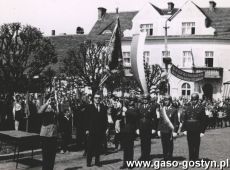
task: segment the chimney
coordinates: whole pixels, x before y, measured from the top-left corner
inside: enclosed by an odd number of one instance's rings
[[[117,6],[116,10],[116,14],[120,13],[119,12],[119,8]]]
[[[216,2],[213,1],[209,1],[209,9],[210,11],[214,11],[216,6]]]
[[[52,30],[51,33],[52,36],[55,36],[55,30]]]
[[[174,8],[174,3],[172,2],[168,2],[168,11],[172,11]]]
[[[104,16],[106,13],[106,9],[102,7],[99,7],[98,10],[98,20],[101,20]]]

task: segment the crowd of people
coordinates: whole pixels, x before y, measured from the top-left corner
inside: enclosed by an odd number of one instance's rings
[[[204,135],[205,129],[221,128],[230,126],[230,100],[200,100],[198,94],[193,94],[190,100],[182,97],[177,99],[167,95],[160,98],[155,96],[151,98],[149,95],[136,96],[131,94],[129,98],[120,98],[112,95],[104,97],[97,93],[93,97],[89,95],[83,95],[79,98],[74,97],[70,98],[64,97],[60,99],[56,99],[54,93],[50,93],[45,96],[41,94],[35,94],[26,95],[18,94],[14,96],[0,94],[0,130],[21,130],[30,132],[39,133],[42,138],[43,158],[43,169],[53,169],[57,145],[60,137],[60,152],[64,154],[69,151],[69,144],[73,143],[72,136],[76,136],[75,144],[78,149],[85,149],[84,155],[87,157],[87,166],[91,166],[92,159],[95,155],[95,165],[100,166],[100,154],[104,152],[108,151],[108,145],[113,147],[113,151],[116,152],[121,149],[124,151],[124,155],[122,168],[127,168],[126,161],[133,160],[133,154],[134,141],[139,135],[141,143],[141,155],[140,160],[149,160],[151,149],[151,137],[161,138],[164,160],[172,160],[173,156],[173,139],[179,135],[186,133],[189,147],[189,160],[197,160],[199,156],[200,137]]]

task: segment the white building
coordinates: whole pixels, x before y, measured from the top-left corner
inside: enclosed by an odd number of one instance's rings
[[[125,12],[119,12],[119,16],[121,25],[121,29],[123,33],[122,43],[123,59],[124,65],[126,68],[126,72],[128,75],[131,65],[130,55],[132,35],[141,31],[147,31],[147,36],[144,47],[144,56],[148,57],[151,64],[159,64],[165,67],[162,61],[162,59],[165,54],[165,45],[164,41],[165,35],[165,30],[164,28],[167,22],[168,29],[167,44],[169,56],[172,58],[172,63],[178,67],[188,72],[196,72],[205,71],[205,77],[203,80],[196,82],[189,82],[179,79],[170,73],[169,77],[170,81],[170,93],[173,97],[186,96],[190,96],[192,92],[197,92],[202,96],[210,98],[221,98],[227,94],[223,94],[223,83],[224,83],[230,80],[230,14],[230,8],[219,8],[214,1],[210,1],[207,8],[201,8],[191,1],[188,1],[179,8],[175,8],[173,3],[169,1],[167,9],[161,9],[150,3],[147,3],[143,9],[139,11]],[[88,36],[99,36],[101,35],[110,37],[115,24],[116,13],[106,13],[106,8],[98,8],[98,19]]]

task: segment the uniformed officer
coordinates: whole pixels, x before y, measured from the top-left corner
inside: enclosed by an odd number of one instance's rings
[[[172,104],[172,100],[171,96],[167,95],[169,96],[165,96],[163,102],[163,108],[161,108],[160,121],[159,120],[158,131],[158,136],[161,137],[162,146],[163,152],[163,156],[165,161],[172,160],[173,152],[173,138],[177,136],[177,133],[179,125],[178,115],[177,110]],[[161,112],[166,112],[164,113]],[[163,115],[164,114],[166,115]]]
[[[137,125],[138,110],[137,109],[135,106],[135,96],[131,95],[133,96],[130,96],[129,101],[127,108],[125,107],[122,108],[122,116],[120,129],[121,139],[121,143],[123,150],[124,153],[123,158],[123,165],[119,168],[122,169],[128,168],[127,165],[126,161],[131,161],[133,160],[134,152],[134,145],[135,133]]]
[[[148,160],[150,159],[151,145],[151,139],[152,133],[155,133],[156,131],[156,120],[157,116],[156,115],[156,111],[154,111],[152,106],[150,103],[150,96],[146,94],[144,96],[143,94],[142,102],[139,108],[138,125],[137,134],[141,135],[140,136],[141,142],[141,155],[140,160]]]
[[[187,135],[187,138],[189,150],[189,160],[194,161],[198,160],[199,158],[199,152],[201,137],[204,136],[205,128],[205,108],[200,104],[199,103],[199,96],[197,93],[193,93],[191,97],[191,99],[190,103],[184,110],[184,112],[182,116],[182,131],[184,131],[184,134]]]

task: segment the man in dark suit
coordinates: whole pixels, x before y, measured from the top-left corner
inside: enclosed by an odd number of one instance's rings
[[[148,94],[144,94],[142,100],[143,98],[142,103],[139,108],[138,125],[139,129],[137,129],[137,134],[141,135],[140,136],[141,142],[141,155],[140,160],[148,160],[150,159],[151,145],[151,139],[152,133],[155,133],[156,131],[156,118],[157,120],[156,112],[150,103],[150,97]]]
[[[136,99],[134,95],[131,95],[129,99],[129,102],[127,107],[123,107],[122,110],[122,116],[120,120],[116,120],[119,121],[120,121],[120,129],[119,129],[121,137],[121,143],[123,150],[123,164],[120,168],[120,169],[124,169],[128,168],[127,165],[127,161],[131,161],[133,160],[134,152],[134,148],[135,132],[137,128],[138,118],[138,110],[135,106]]]
[[[158,134],[161,139],[163,152],[163,156],[165,161],[172,160],[173,152],[173,138],[176,137],[179,125],[178,115],[177,110],[172,104],[172,100],[171,96],[165,96],[164,99],[163,108],[161,108],[161,115],[159,122],[158,129]],[[162,112],[164,112],[166,113],[162,113]],[[163,115],[164,114],[166,115]]]
[[[87,166],[90,167],[91,165],[92,157],[95,156],[95,165],[97,166],[101,166],[100,161],[100,153],[102,149],[102,146],[104,134],[106,130],[107,124],[107,107],[102,104],[100,104],[100,96],[99,94],[95,94],[94,98],[94,102],[88,106],[86,110],[87,116],[88,122],[87,120],[86,134],[88,135],[87,148]]]
[[[182,127],[182,131],[184,131],[184,134],[187,135],[187,138],[189,150],[189,160],[194,161],[198,160],[199,158],[199,152],[201,137],[204,136],[205,128],[205,108],[200,104],[199,103],[199,96],[197,93],[193,93],[191,97],[191,101],[189,105],[184,109],[184,112],[182,118],[182,123],[183,121]]]

